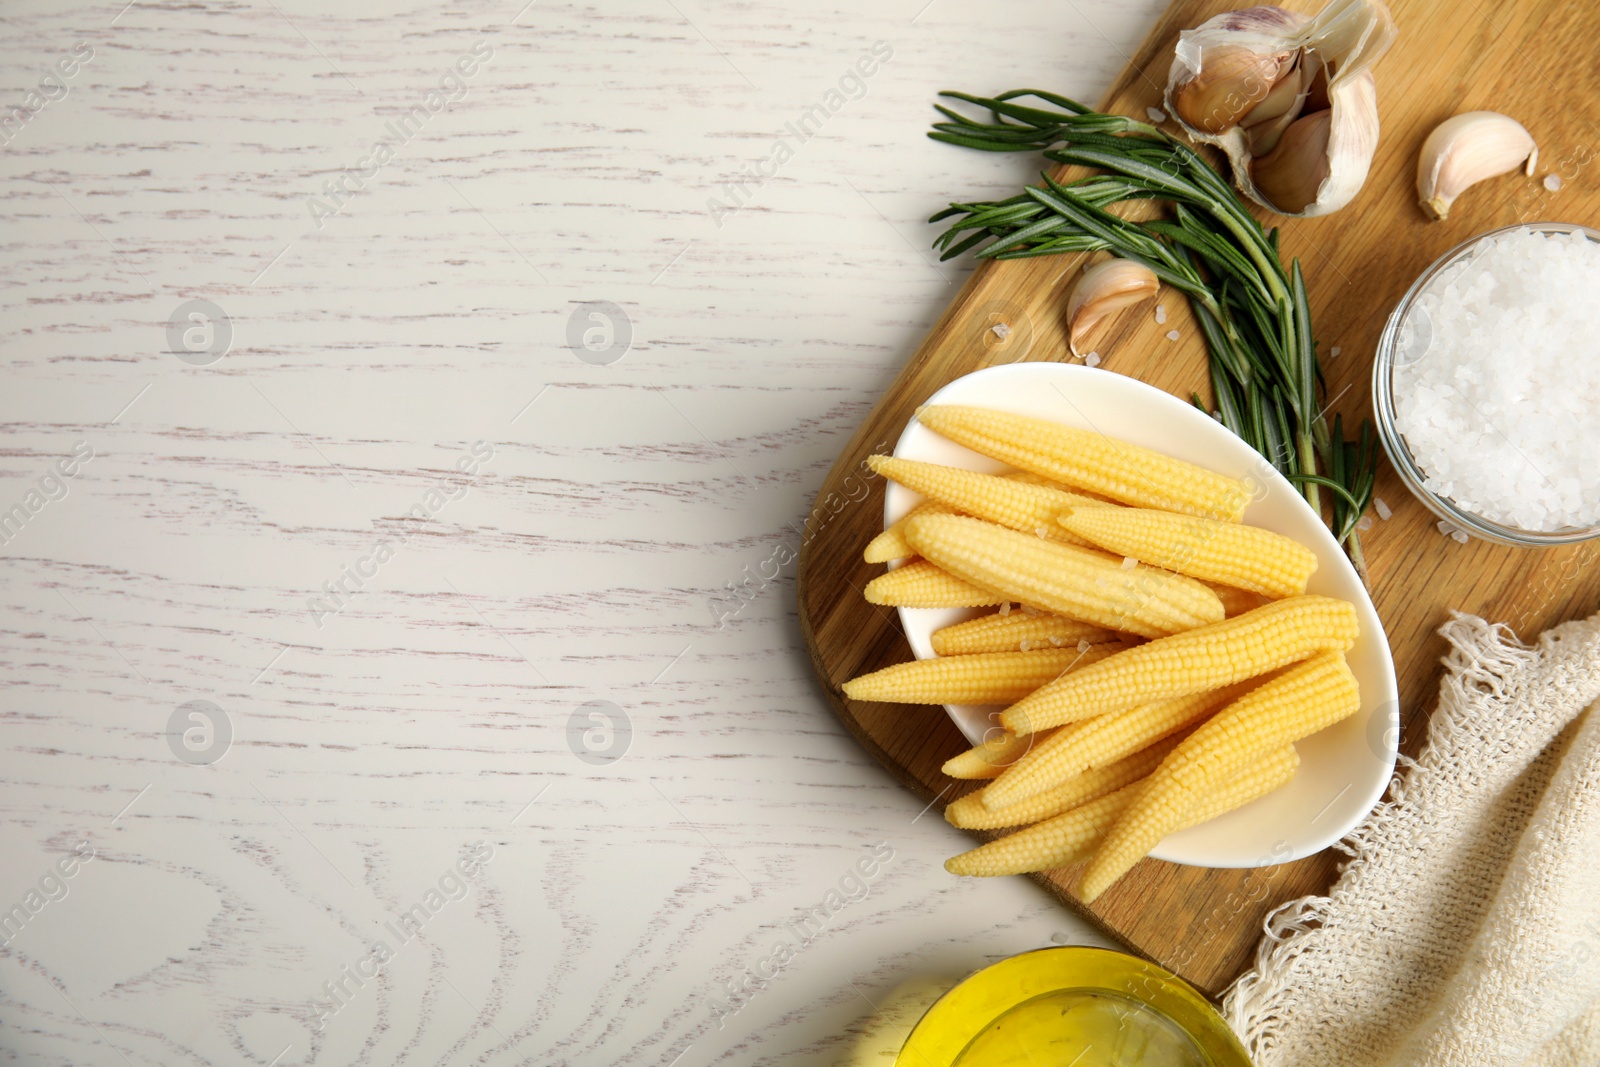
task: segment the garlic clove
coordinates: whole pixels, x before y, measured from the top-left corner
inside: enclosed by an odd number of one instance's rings
[[[1269,95],[1279,75],[1280,68],[1290,57],[1286,54],[1260,54],[1238,46],[1220,46],[1197,52],[1201,64],[1171,96],[1169,101],[1174,111],[1185,124],[1211,134],[1220,133],[1235,126]]]
[[[1287,127],[1273,150],[1250,163],[1250,177],[1258,192],[1265,197],[1272,209],[1283,214],[1294,215],[1303,212],[1316,201],[1323,185],[1332,174],[1327,146],[1332,127],[1333,111],[1329,109],[1302,116]]]
[[[1520,123],[1506,115],[1489,111],[1474,111],[1456,115],[1437,126],[1424,142],[1418,159],[1417,188],[1420,206],[1433,219],[1445,219],[1455,199],[1471,185],[1522,167],[1531,176],[1537,160],[1537,147],[1532,136]]]
[[[1141,264],[1125,259],[1113,258],[1092,266],[1080,277],[1069,298],[1066,312],[1069,329],[1069,347],[1073,355],[1079,355],[1078,343],[1101,321],[1112,312],[1137,304],[1154,296],[1160,287],[1155,274]]]
[[[1356,76],[1337,85],[1330,95],[1331,105],[1328,111],[1331,117],[1327,151],[1329,171],[1313,203],[1295,214],[1299,217],[1317,217],[1336,211],[1348,204],[1363,187],[1376,152],[1380,129],[1375,80],[1370,71],[1362,71]]]
[[[1277,120],[1296,110],[1305,98],[1307,59],[1302,53],[1297,53],[1282,65],[1277,79],[1262,100],[1246,114],[1240,123],[1246,130]]]
[[[1200,91],[1190,89],[1203,69],[1200,59],[1240,48],[1278,61],[1277,75],[1266,91],[1247,95],[1235,89],[1234,98],[1254,101],[1229,123],[1215,121],[1211,111],[1200,110],[1210,128],[1195,125],[1181,109],[1171,108],[1194,140],[1221,148],[1229,158],[1235,183],[1248,197],[1277,212],[1303,217],[1327,214],[1346,205],[1361,188],[1370,169],[1379,131],[1375,84],[1369,69],[1397,36],[1393,20],[1381,0],[1332,0],[1313,19],[1274,8],[1253,8],[1221,15],[1181,34],[1169,74],[1167,96],[1169,104],[1187,90],[1204,99]],[[1317,143],[1323,146],[1322,160],[1307,146]],[[1327,118],[1297,125],[1317,113],[1327,113]],[[1260,174],[1272,191],[1259,188],[1254,176]],[[1283,147],[1292,129],[1296,144]],[[1289,174],[1291,166],[1302,168],[1303,174]],[[1243,70],[1246,61],[1235,58],[1236,67]]]
[[[1276,147],[1285,130],[1303,114],[1316,109],[1308,107],[1307,101],[1309,84],[1320,75],[1321,64],[1311,57],[1305,57],[1305,62],[1297,64],[1292,78],[1283,83],[1284,89],[1274,87],[1274,93],[1250,114],[1249,121],[1243,124],[1246,145],[1251,156],[1258,157],[1268,154]],[[1313,65],[1318,69],[1315,74],[1310,69]]]

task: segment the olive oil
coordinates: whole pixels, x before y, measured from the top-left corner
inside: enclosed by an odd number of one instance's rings
[[[918,1022],[895,1062],[898,1067],[1250,1067],[1248,1058],[1217,1012],[1199,993],[1166,970],[1125,954],[1095,948],[1063,947],[1024,953],[977,972],[939,999]]]

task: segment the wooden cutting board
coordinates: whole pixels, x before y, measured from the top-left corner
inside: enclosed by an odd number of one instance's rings
[[[1600,225],[1600,187],[1594,181],[1600,132],[1591,99],[1600,85],[1600,55],[1581,45],[1600,34],[1600,5],[1541,0],[1492,5],[1483,0],[1400,0],[1392,5],[1400,40],[1377,67],[1383,135],[1370,178],[1354,204],[1328,218],[1265,221],[1282,226],[1284,256],[1302,259],[1333,410],[1356,422],[1370,413],[1370,369],[1382,325],[1404,291],[1434,258],[1476,233],[1520,221],[1560,220]],[[1063,312],[1081,257],[1064,256],[981,264],[846,448],[823,484],[798,563],[800,622],[818,674],[841,719],[863,746],[912,791],[941,806],[972,787],[943,777],[940,763],[968,746],[941,709],[849,702],[839,685],[855,675],[911,658],[894,611],[867,605],[860,591],[884,566],[863,564],[860,550],[881,527],[883,482],[861,474],[864,456],[891,448],[915,408],[943,383],[999,362],[1068,359]],[[1450,540],[1382,460],[1376,491],[1394,513],[1363,536],[1373,596],[1388,631],[1400,681],[1403,752],[1415,751],[1436,696],[1443,642],[1435,632],[1454,609],[1509,623],[1526,639],[1555,622],[1585,615],[1600,607],[1600,546],[1529,550]],[[1265,914],[1280,902],[1329,887],[1340,855],[1332,850],[1284,865],[1245,871],[1200,870],[1147,859],[1088,909],[1067,893],[1062,871],[1035,877],[1049,891],[1119,940],[1216,996],[1252,959]],[[1527,124],[1542,149],[1537,176],[1507,175],[1474,188],[1458,201],[1448,222],[1427,222],[1414,203],[1414,167],[1421,141],[1437,123],[1459,111],[1502,110]],[[1205,348],[1181,296],[1163,292],[1168,322],[1157,326],[1148,306],[1123,314],[1090,339],[1106,367],[1183,396],[1208,392]],[[1103,101],[1100,109],[1142,117],[1160,98],[1176,33],[1241,3],[1177,0],[1160,20]],[[949,87],[985,95],[1016,87],[975,73]],[[1541,179],[1550,172],[1561,178],[1559,191],[1547,191]],[[1319,5],[1296,0],[1286,6],[1310,12]],[[951,200],[973,191],[952,187]]]

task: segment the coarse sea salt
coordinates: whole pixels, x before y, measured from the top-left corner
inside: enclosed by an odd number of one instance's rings
[[[1480,241],[1468,255],[1438,273],[1419,294],[1402,323],[1394,357],[1395,422],[1431,491],[1482,518],[1521,529],[1543,531],[1600,524],[1600,435],[1592,431],[1591,418],[1600,407],[1600,310],[1600,245],[1579,232],[1558,235],[1522,228]]]

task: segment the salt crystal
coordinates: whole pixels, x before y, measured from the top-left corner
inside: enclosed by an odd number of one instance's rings
[[[1040,526],[1035,529],[1036,535],[1041,538],[1048,538],[1050,534],[1050,530],[1044,526]]]
[[[1176,341],[1181,336],[1178,330],[1171,330],[1166,333],[1166,336],[1169,341]]]
[[[1041,613],[1039,610],[1029,605],[1024,604],[1020,605],[1022,613],[1029,617],[1038,617]]]
[[[1372,520],[1370,516],[1364,516],[1355,524],[1356,531],[1365,532],[1371,529],[1373,525]]]
[[[1092,647],[1087,640],[1080,640],[1077,646],[1077,651],[1084,653],[1088,652]]]
[[[1452,539],[1459,543],[1464,544],[1468,542],[1469,536],[1463,531],[1456,529],[1451,534]]]
[[[1167,319],[1167,312],[1164,304],[1157,304],[1155,311],[1155,322],[1158,324],[1164,324]]]
[[[1092,351],[1084,357],[1085,365],[1091,368],[1097,367],[1101,362],[1101,358],[1097,352]]]
[[[1600,524],[1600,435],[1589,429],[1600,406],[1600,361],[1587,356],[1600,332],[1600,245],[1577,233],[1549,233],[1523,228],[1480,240],[1471,252],[1439,272],[1419,294],[1400,326],[1393,367],[1396,429],[1404,436],[1428,490],[1485,519],[1524,530],[1547,531]]]
[[[1562,180],[1558,175],[1551,173],[1546,176],[1543,180],[1543,187],[1552,192],[1562,189]]]
[[[1374,497],[1373,506],[1380,519],[1386,521],[1391,518],[1392,512],[1389,506],[1382,498]]]
[[[1147,107],[1146,112],[1151,122],[1159,124],[1165,121],[1168,117],[1165,111],[1155,107]]]
[[[1030,650],[1030,642],[1026,640],[1021,640],[1019,643],[1019,650],[1025,652]]]
[[[1121,564],[1122,570],[1132,570],[1136,568],[1138,564],[1138,560],[1132,557],[1124,557]]]
[[[1009,602],[1002,602],[999,608],[999,615],[1003,617],[1009,616],[1011,609]]]
[[[991,332],[998,338],[1003,340],[1008,336],[1011,331],[1009,326],[1004,323],[998,323],[991,328]]]
[[[1329,352],[1329,359],[1336,359],[1342,354],[1342,348],[1339,346],[1332,346]]]
[[[1437,529],[1441,535],[1450,536],[1457,530],[1451,523],[1441,520],[1435,523]]]
[[[1052,646],[1057,648],[1061,647],[1062,642],[1060,638],[1054,635],[1050,635],[1049,641]]]

